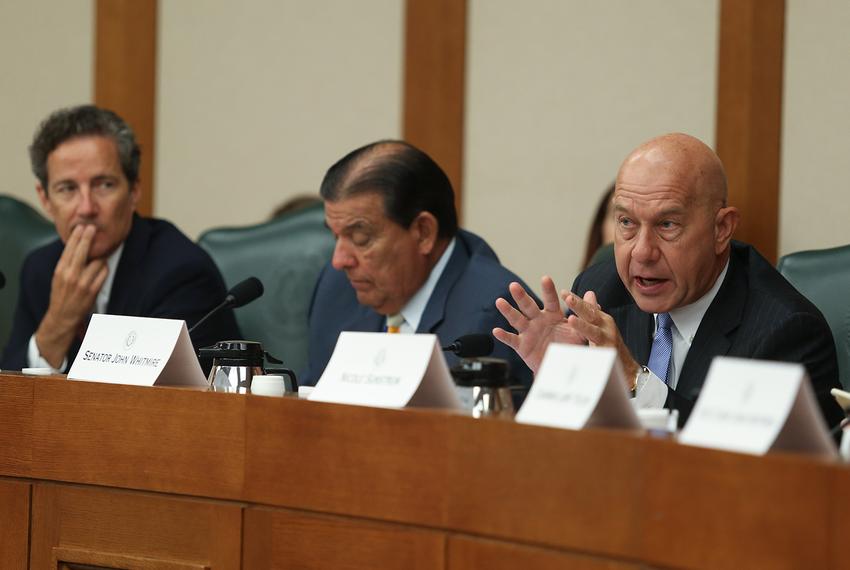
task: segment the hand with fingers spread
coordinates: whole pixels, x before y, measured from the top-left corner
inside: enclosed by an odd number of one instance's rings
[[[53,275],[48,309],[35,334],[39,352],[54,367],[60,366],[82,323],[92,311],[97,295],[106,279],[108,271],[105,261],[101,259],[89,260],[88,255],[96,230],[92,225],[78,225],[73,230],[66,244]]]
[[[584,344],[585,340],[573,327],[565,316],[561,308],[553,280],[547,276],[541,280],[543,306],[542,310],[521,285],[515,282],[510,284],[509,290],[518,308],[514,308],[507,300],[501,298],[496,301],[496,307],[512,327],[516,330],[517,334],[511,333],[500,328],[493,329],[494,337],[514,349],[535,374],[538,369],[549,343],[554,342],[577,344]]]
[[[572,331],[579,335],[591,346],[611,347],[616,348],[626,379],[634,379],[640,367],[625,344],[618,328],[613,318],[602,310],[593,291],[587,291],[583,298],[579,298],[576,294],[564,291],[561,296],[572,313],[567,319]]]

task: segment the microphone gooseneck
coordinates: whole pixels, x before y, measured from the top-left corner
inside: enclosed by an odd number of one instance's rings
[[[262,296],[264,289],[261,281],[257,278],[252,276],[234,285],[226,294],[224,301],[218,305],[205,315],[188,330],[190,334],[212,316],[221,310],[228,307],[237,308],[247,304]]]
[[[494,348],[494,342],[491,335],[482,333],[475,333],[462,336],[446,347],[442,347],[442,350],[452,352],[462,358],[473,358],[487,356],[491,354]]]

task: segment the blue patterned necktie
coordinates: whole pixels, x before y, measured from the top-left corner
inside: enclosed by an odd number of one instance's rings
[[[647,366],[658,378],[662,379],[665,383],[669,384],[670,366],[672,354],[672,320],[669,313],[659,313],[657,316],[657,330],[651,348],[649,360]]]

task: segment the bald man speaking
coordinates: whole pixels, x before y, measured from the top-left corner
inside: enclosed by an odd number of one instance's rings
[[[562,314],[554,282],[546,276],[542,282],[544,308],[540,309],[518,283],[509,287],[518,309],[502,298],[495,304],[518,334],[496,328],[494,336],[514,349],[535,373],[550,341],[615,347],[638,406],[678,408],[682,424],[687,418],[702,387],[712,358],[719,355],[804,363],[817,399],[828,425],[835,426],[843,416],[828,391],[839,386],[836,351],[830,330],[820,311],[791,286],[753,247],[731,240],[740,218],[738,210],[728,205],[725,170],[716,154],[698,139],[684,134],[667,134],[642,144],[624,160],[617,177],[613,202],[615,227],[615,260],[594,265],[578,276],[570,292],[560,292],[569,310],[567,317]]]

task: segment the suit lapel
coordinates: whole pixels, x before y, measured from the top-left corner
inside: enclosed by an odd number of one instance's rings
[[[462,274],[464,269],[467,265],[470,255],[468,248],[459,231],[456,237],[454,250],[441,275],[427,303],[418,327],[416,333],[431,333],[444,320],[446,304],[450,292]]]
[[[633,358],[638,362],[644,364],[648,361],[651,344],[652,335],[654,331],[654,319],[652,314],[641,311],[635,304],[631,303],[612,310],[612,314],[617,324],[626,345],[632,353]]]
[[[731,346],[734,332],[740,325],[747,300],[747,282],[745,273],[736,261],[733,250],[726,279],[703,317],[685,361],[675,390],[687,397],[695,397],[703,385],[709,367],[714,357],[727,354]]]
[[[116,314],[135,315],[134,308],[138,307],[138,298],[142,293],[138,286],[142,279],[143,264],[138,261],[144,259],[150,238],[151,230],[147,223],[134,213],[131,229],[125,241],[112,286],[107,307],[107,313]]]

